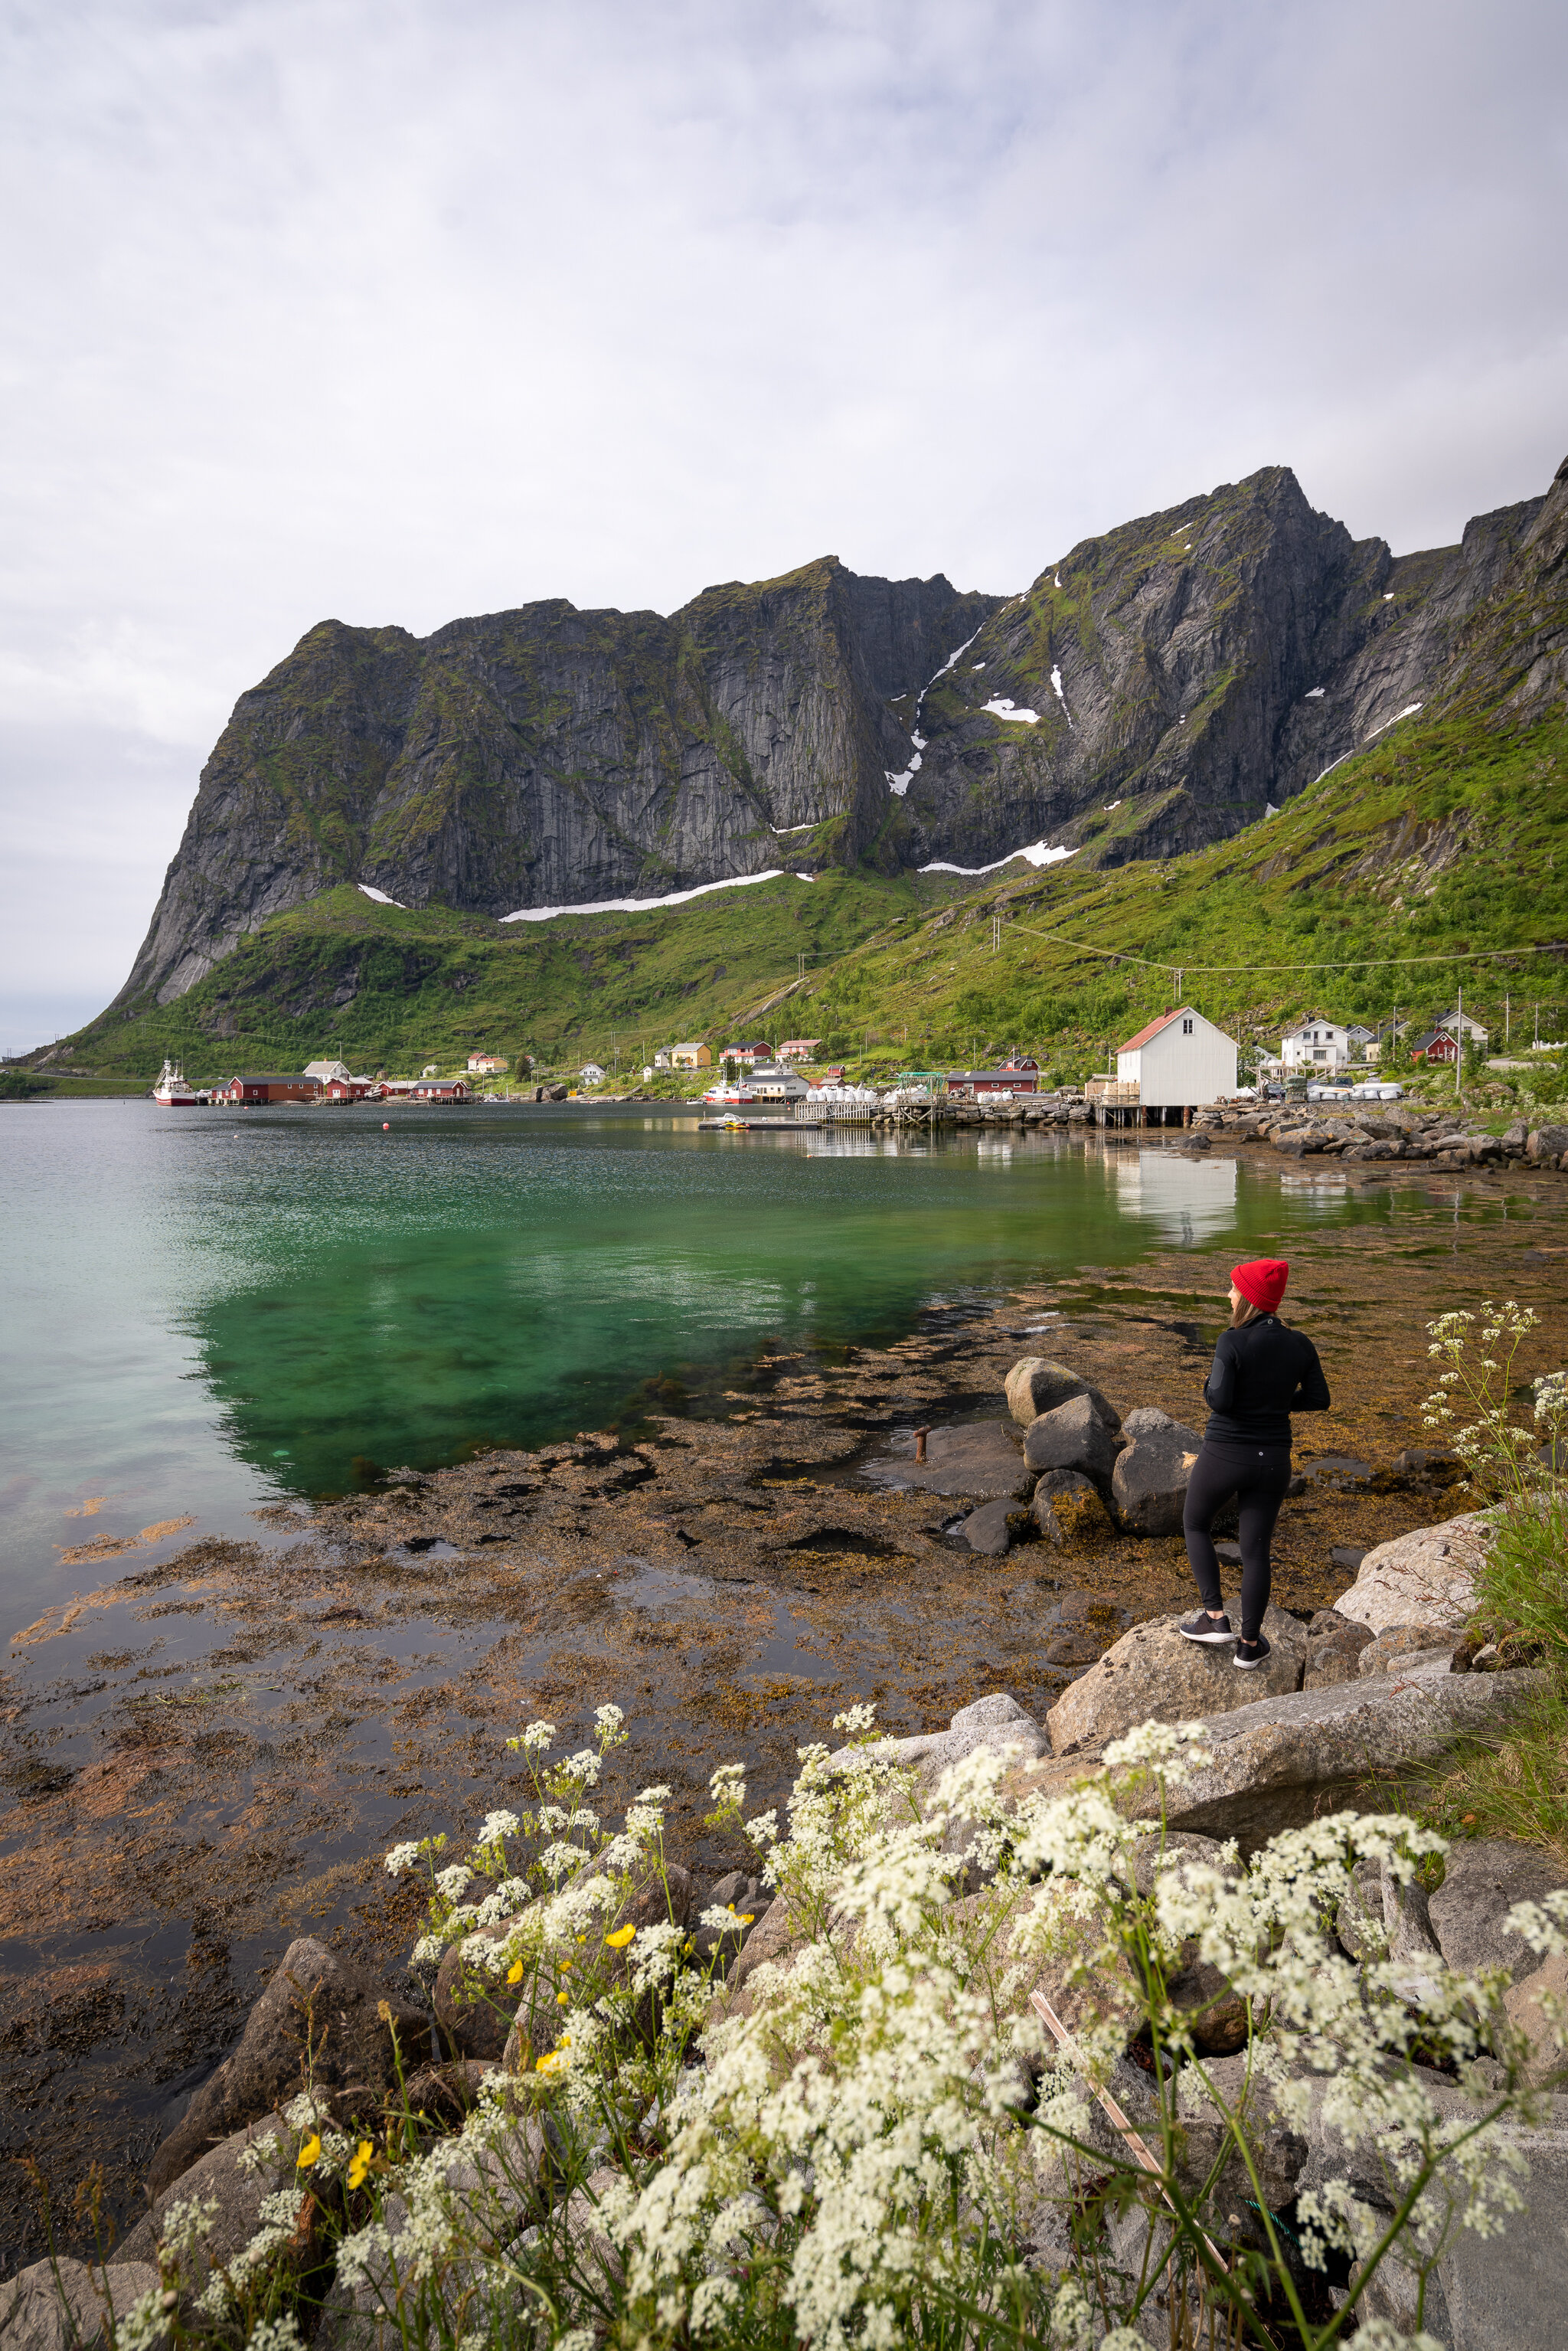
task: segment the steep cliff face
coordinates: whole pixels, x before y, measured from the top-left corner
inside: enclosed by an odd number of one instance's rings
[[[830,557],[775,581],[708,589],[678,614],[581,612],[561,601],[448,624],[427,638],[323,622],[240,703],[210,759],[145,943],[120,999],[179,996],[267,916],[343,881],[363,883],[411,906],[443,902],[497,916],[521,908],[664,893],[810,857],[855,861],[885,815],[884,767],[903,740],[884,697],[920,679],[945,635],[976,626],[998,599],[957,593],[946,581],[859,580]]]
[[[1193,850],[1257,820],[1409,709],[1454,688],[1450,663],[1466,622],[1500,589],[1543,507],[1539,498],[1471,522],[1460,547],[1395,559],[1383,540],[1353,541],[1343,527],[1312,509],[1288,469],[1274,468],[1079,546],[988,619],[956,666],[927,688],[913,731],[923,738],[897,829],[905,858],[979,866],[1040,839],[1099,865]]]
[[[1312,508],[1289,469],[1275,467],[1078,545],[1009,601],[928,581],[859,578],[828,557],[773,581],[712,586],[675,614],[583,612],[560,601],[451,623],[427,637],[323,622],[237,707],[205,768],[181,847],[120,1003],[181,995],[267,916],[347,881],[414,906],[438,903],[485,914],[669,892],[790,863],[987,866],[1042,840],[1093,866],[1197,849],[1257,820],[1413,708],[1468,697],[1520,724],[1563,702],[1568,673],[1568,466],[1548,495],[1471,521],[1459,546],[1399,558]]]

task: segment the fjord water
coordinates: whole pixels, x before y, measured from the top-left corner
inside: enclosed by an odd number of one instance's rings
[[[0,1171],[8,1234],[0,1462],[8,1531],[5,1604],[24,1613],[152,1561],[198,1532],[255,1537],[258,1504],[350,1486],[356,1465],[434,1467],[476,1443],[539,1443],[635,1411],[646,1381],[673,1380],[714,1397],[738,1384],[764,1339],[841,1345],[895,1337],[930,1303],[1177,1246],[1217,1250],[1214,1286],[1221,1296],[1231,1252],[1282,1248],[1301,1222],[1388,1212],[1245,1167],[1045,1135],[893,1144],[862,1130],[738,1138],[698,1134],[695,1113],[475,1106],[462,1111],[372,1110],[163,1111],[149,1102],[43,1102],[0,1108]],[[60,1561],[63,1550],[188,1519],[193,1522],[103,1569]]]

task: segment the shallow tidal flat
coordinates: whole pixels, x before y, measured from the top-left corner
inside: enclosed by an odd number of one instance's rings
[[[13,1643],[4,1698],[9,1781],[0,2029],[9,2149],[38,2156],[71,2241],[70,2192],[96,2161],[120,2211],[186,2095],[231,2043],[262,1979],[294,1934],[315,1931],[394,1975],[414,1933],[416,1890],[380,1870],[387,1844],[470,1824],[520,1777],[504,1740],[539,1714],[574,1742],[598,1702],[620,1703],[632,1734],[602,1809],[651,1781],[669,1783],[674,1856],[716,1875],[744,1855],[702,1825],[714,1766],[743,1759],[754,1812],[778,1801],[793,1775],[795,1751],[853,1698],[873,1698],[890,1730],[927,1729],[986,1690],[1006,1688],[1037,1714],[1132,1621],[1186,1604],[1191,1592],[1180,1539],[1115,1539],[1075,1555],[1030,1542],[996,1560],[975,1557],[954,1529],[961,1499],[895,1483],[913,1459],[915,1427],[1002,1418],[1005,1372],[1023,1353],[1060,1355],[1126,1409],[1149,1403],[1201,1426],[1199,1390],[1218,1322],[1219,1258],[1178,1251],[927,1311],[906,1339],[881,1350],[766,1353],[720,1418],[662,1418],[530,1452],[507,1451],[318,1508],[277,1503],[258,1513],[255,1541],[205,1539],[48,1611]],[[1350,1582],[1329,1556],[1452,1514],[1466,1499],[1392,1468],[1404,1448],[1431,1443],[1418,1407],[1432,1381],[1424,1323],[1435,1312],[1513,1295],[1544,1318],[1524,1375],[1568,1361],[1559,1182],[1476,1183],[1401,1196],[1399,1219],[1292,1235],[1290,1312],[1322,1352],[1335,1409],[1296,1426],[1307,1489],[1286,1504],[1276,1545],[1276,1600],[1310,1613]],[[35,2255],[41,2231],[13,2169],[5,2263]],[[1333,1455],[1367,1464],[1367,1483],[1312,1478],[1312,1461]]]

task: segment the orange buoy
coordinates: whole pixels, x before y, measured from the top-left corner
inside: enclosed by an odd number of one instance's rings
[[[383,1121],[382,1129],[383,1132],[390,1132],[390,1123]]]

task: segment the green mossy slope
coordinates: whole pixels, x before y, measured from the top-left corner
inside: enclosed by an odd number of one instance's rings
[[[706,1037],[716,1047],[742,1023],[766,1035],[814,1034],[871,1067],[925,1066],[1026,1046],[1063,1076],[1079,1076],[1177,993],[1241,1035],[1277,1036],[1281,1022],[1320,1006],[1344,1019],[1427,1015],[1451,1002],[1456,983],[1500,1042],[1506,991],[1517,1023],[1541,1003],[1542,1034],[1563,1035],[1568,1011],[1568,727],[1557,721],[1506,735],[1469,714],[1429,726],[1407,720],[1265,821],[1193,856],[1099,872],[1013,866],[983,877],[830,872],[716,893],[678,909],[501,926],[480,916],[378,906],[350,887],[333,890],[264,926],[196,987],[164,1008],[144,1002],[105,1016],[75,1037],[67,1067],[150,1079],[165,1052],[180,1053],[193,1080],[337,1053],[359,1069],[448,1066],[478,1047],[564,1069],[590,1058],[627,1070],[674,1037]],[[1398,962],[1426,955],[1475,959],[1452,963]]]

